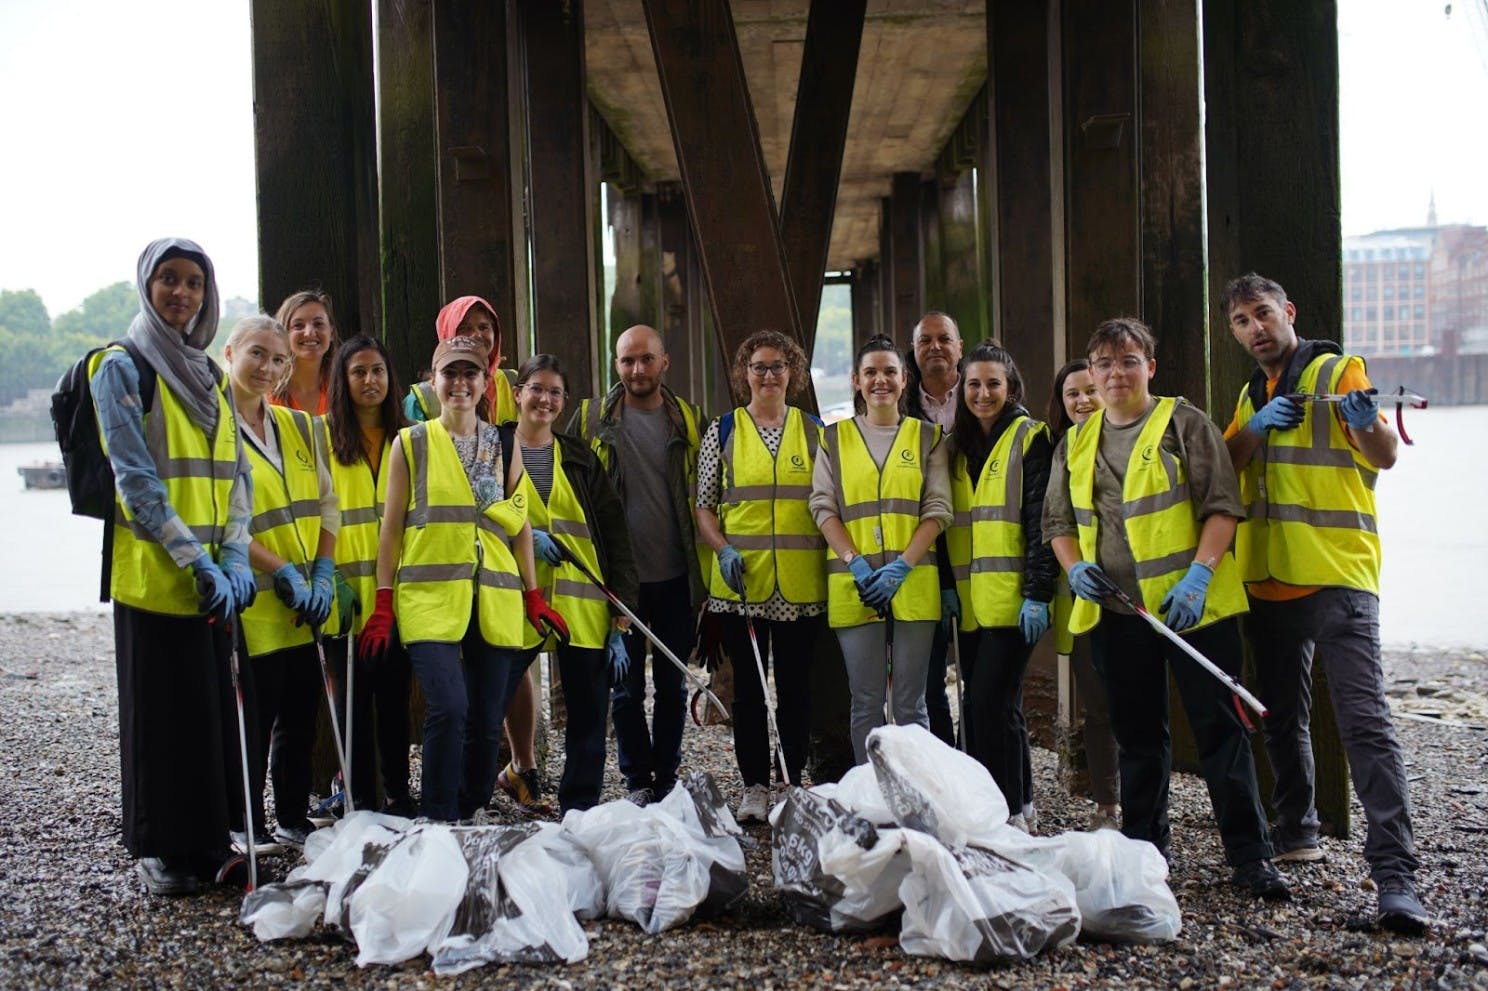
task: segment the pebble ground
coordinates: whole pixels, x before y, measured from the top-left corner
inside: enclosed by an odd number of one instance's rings
[[[753,829],[760,845],[747,855],[752,890],[732,914],[648,938],[626,922],[591,922],[589,959],[570,967],[487,967],[450,979],[435,978],[424,957],[400,967],[356,968],[353,947],[329,933],[294,942],[261,944],[236,921],[239,899],[226,889],[179,901],[147,897],[119,841],[117,710],[108,615],[0,615],[0,988],[386,988],[878,988],[1488,988],[1488,667],[1481,652],[1391,651],[1392,697],[1408,759],[1424,901],[1437,920],[1428,936],[1411,940],[1374,930],[1374,896],[1360,855],[1362,818],[1356,804],[1354,837],[1325,840],[1326,862],[1286,869],[1297,898],[1282,905],[1250,901],[1229,888],[1202,783],[1180,775],[1173,790],[1175,868],[1170,880],[1185,915],[1181,938],[1169,945],[1125,947],[1083,942],[1033,961],[982,970],[903,954],[893,938],[821,935],[789,924],[770,885],[768,828]],[[732,802],[740,791],[727,729],[689,727],[684,763],[713,773]],[[1041,832],[1081,827],[1090,807],[1058,791],[1052,753],[1034,751]],[[608,797],[618,797],[622,787],[611,762]],[[282,875],[292,864],[270,857],[267,868]]]

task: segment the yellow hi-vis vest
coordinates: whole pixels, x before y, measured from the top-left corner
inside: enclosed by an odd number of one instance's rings
[[[282,474],[252,443],[245,443],[254,481],[253,514],[249,529],[253,540],[294,566],[308,583],[321,532],[319,476],[309,414],[287,407],[269,405],[265,429],[276,429],[283,468]],[[276,596],[271,573],[254,571],[258,592],[252,605],[241,613],[243,633],[249,655],[254,658],[313,641],[310,625],[294,623],[297,615]],[[339,631],[339,619],[334,608],[322,631],[332,636]]]
[[[594,649],[605,647],[611,627],[611,615],[607,597],[567,558],[555,568],[538,555],[535,559],[538,586],[546,591],[550,604],[564,619],[569,628],[571,646]],[[544,529],[569,553],[577,556],[592,574],[604,580],[591,530],[580,502],[562,467],[562,444],[556,439],[553,444],[553,479],[547,503],[543,502],[528,474],[524,473],[518,490],[525,495],[529,521],[534,528]],[[524,647],[531,649],[543,643],[542,635],[527,623]],[[555,643],[550,639],[546,647],[551,650]]]
[[[941,433],[937,424],[906,417],[902,422],[880,472],[854,419],[841,421],[826,426],[824,438],[835,476],[840,519],[859,553],[876,569],[900,556],[920,523],[920,509],[930,454]],[[939,583],[933,547],[911,571],[891,603],[894,617],[905,622],[940,619]],[[848,627],[879,621],[877,614],[861,602],[848,566],[829,547],[827,557],[829,627]]]
[[[218,385],[218,429],[210,439],[190,418],[163,378],[158,378],[153,407],[143,412],[143,427],[146,444],[171,506],[215,561],[229,518],[229,498],[237,470],[239,438],[232,410],[228,403],[226,377]],[[150,532],[135,520],[116,490],[111,573],[111,597],[120,603],[149,612],[179,616],[201,615],[194,577],[190,568],[180,568]],[[123,347],[101,350],[89,364],[88,377],[94,376],[107,350],[124,351]],[[100,444],[107,455],[107,446],[100,429]]]
[[[1035,439],[1048,431],[1044,424],[1025,415],[1015,418],[1003,432],[984,463],[977,486],[973,489],[965,455],[957,453],[951,476],[954,515],[951,527],[946,531],[947,548],[961,606],[961,630],[968,632],[983,628],[1017,626],[1023,600],[1022,581],[1026,545],[1021,518],[1024,456]]]
[[[1160,619],[1159,606],[1169,590],[1181,580],[1194,560],[1200,529],[1189,498],[1186,470],[1182,462],[1163,451],[1160,444],[1178,401],[1172,397],[1161,397],[1138,436],[1127,467],[1122,495],[1126,536],[1134,558],[1142,605]],[[1097,563],[1098,525],[1093,496],[1095,463],[1105,411],[1098,411],[1075,429],[1068,455],[1070,494],[1077,525],[1082,559]],[[1197,628],[1246,611],[1247,605],[1232,553],[1226,550],[1215,570]],[[1100,606],[1079,597],[1074,601],[1069,629],[1076,635],[1092,629],[1099,620]]]
[[[521,581],[509,542],[527,520],[527,497],[520,490],[481,513],[453,441],[439,419],[402,429],[398,438],[409,467],[409,498],[395,585],[395,610],[402,642],[459,642],[467,631],[474,602],[483,640],[491,646],[516,649],[523,645],[525,617]]]
[[[794,407],[789,407],[778,452],[773,457],[745,408],[733,411],[733,428],[721,452],[722,484],[717,513],[724,534],[743,559],[746,593],[751,603],[768,601],[777,589],[785,601],[803,605],[827,601],[824,541],[809,509],[814,461],[820,445],[820,428]],[[709,594],[720,599],[738,602],[740,597],[726,584],[715,559],[709,574]]]
[[[1303,403],[1304,417],[1297,429],[1270,432],[1240,474],[1241,495],[1248,513],[1237,529],[1236,555],[1244,582],[1256,582],[1271,578],[1293,585],[1350,587],[1378,594],[1381,557],[1374,492],[1379,471],[1351,446],[1331,404]],[[1313,358],[1298,380],[1298,392],[1315,394],[1335,393],[1349,361],[1363,360],[1331,353]],[[1255,411],[1246,389],[1242,390],[1235,413],[1243,426]]]
[[[322,417],[319,437],[323,446],[321,453],[329,467],[340,510],[340,528],[337,535],[334,559],[337,570],[356,594],[361,605],[361,611],[354,620],[354,632],[359,635],[375,604],[376,580],[375,571],[381,525],[385,506],[391,438],[385,436],[378,471],[375,476],[369,463],[361,456],[351,465],[343,465],[336,457],[332,448],[328,425]]]
[[[492,375],[496,388],[495,402],[491,404],[488,414],[489,422],[499,424],[517,420],[517,411],[512,383],[505,370],[498,368]],[[441,407],[434,385],[430,382],[418,382],[412,388],[412,392],[426,422],[439,418]]]

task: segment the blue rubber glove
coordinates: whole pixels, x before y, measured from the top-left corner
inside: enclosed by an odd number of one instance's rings
[[[312,592],[309,584],[294,564],[286,563],[271,574],[276,595],[284,605],[297,614],[299,619],[307,619]]]
[[[230,584],[236,608],[240,612],[248,608],[254,600],[257,590],[256,580],[249,562],[246,550],[236,545],[224,545],[219,552],[219,563]]]
[[[236,611],[230,582],[224,573],[204,550],[192,564],[200,609],[207,615],[209,623],[223,622],[229,623]]]
[[[849,563],[848,567],[860,594],[873,575],[873,570],[866,558],[861,555],[855,555]]]
[[[1025,598],[1020,609],[1019,626],[1026,643],[1030,645],[1035,644],[1050,626],[1049,607],[1047,603]]]
[[[628,672],[630,661],[628,653],[624,643],[623,634],[619,629],[613,629],[610,634],[606,646],[608,662],[612,673],[612,683],[619,684]]]
[[[1255,435],[1263,437],[1270,431],[1276,429],[1292,429],[1301,423],[1305,415],[1301,405],[1284,394],[1274,398],[1252,415],[1246,426]]]
[[[1361,431],[1366,430],[1379,420],[1379,405],[1376,397],[1365,390],[1351,390],[1338,406],[1345,422],[1352,430]]]
[[[545,529],[533,528],[532,533],[535,554],[549,564],[555,566],[561,563],[562,555],[554,539]]]
[[[886,612],[893,598],[909,574],[912,567],[903,558],[899,557],[878,569],[872,575],[860,594],[861,598],[869,607],[881,612]]]
[[[1176,633],[1194,626],[1202,616],[1208,586],[1213,575],[1212,569],[1195,561],[1180,581],[1166,595],[1159,607],[1167,626]]]
[[[1073,593],[1083,599],[1099,604],[1103,603],[1107,597],[1100,580],[1110,581],[1098,565],[1087,561],[1082,561],[1075,564],[1068,574],[1069,585]]]
[[[311,598],[306,619],[312,626],[321,627],[329,617],[335,600],[334,576],[335,572],[334,561],[328,557],[317,557],[312,565],[311,580]]]
[[[941,589],[941,618],[940,623],[943,634],[948,637],[954,634],[956,623],[960,616],[959,598],[956,589],[954,587]]]
[[[726,545],[717,554],[717,561],[723,579],[727,586],[737,594],[743,597],[745,590],[744,573],[745,569],[741,554],[731,545]]]

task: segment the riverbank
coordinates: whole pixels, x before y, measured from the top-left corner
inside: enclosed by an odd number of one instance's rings
[[[452,979],[435,979],[421,964],[357,970],[352,947],[329,935],[262,945],[236,920],[238,899],[226,890],[179,902],[149,898],[119,843],[117,718],[110,617],[98,614],[0,615],[0,854],[0,988],[124,987],[471,988],[495,983],[520,988],[625,987],[1005,987],[1488,988],[1488,668],[1484,651],[1394,651],[1387,657],[1398,727],[1408,757],[1424,902],[1439,922],[1425,938],[1409,940],[1373,930],[1374,897],[1361,860],[1362,820],[1353,838],[1325,840],[1326,862],[1287,869],[1297,899],[1283,906],[1250,901],[1229,888],[1202,783],[1179,775],[1173,787],[1174,869],[1170,882],[1185,914],[1179,941],[1164,946],[1118,947],[1082,942],[1034,961],[987,972],[903,954],[891,940],[824,936],[790,924],[770,886],[768,828],[753,830],[761,845],[748,853],[751,892],[732,915],[647,939],[630,923],[590,923],[591,957],[572,967],[483,968]],[[727,730],[688,726],[685,766],[712,771],[732,805],[740,792]],[[1058,792],[1051,753],[1035,750],[1035,786],[1043,832],[1081,827],[1089,806]],[[607,797],[620,797],[621,785],[610,756]],[[269,872],[282,875],[289,862],[269,857]]]

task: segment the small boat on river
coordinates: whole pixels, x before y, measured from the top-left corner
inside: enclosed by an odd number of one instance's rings
[[[58,489],[67,487],[64,465],[58,461],[38,461],[31,464],[18,466],[17,470],[24,480],[25,489]]]

